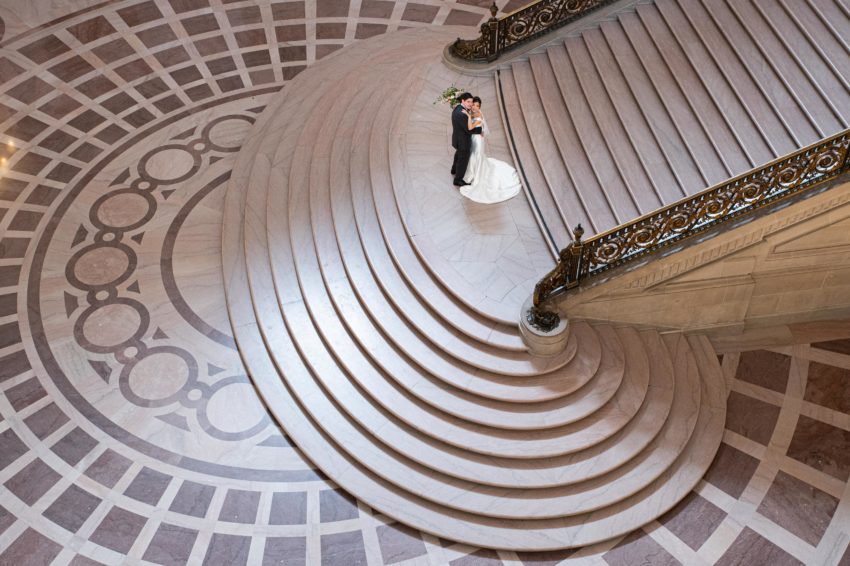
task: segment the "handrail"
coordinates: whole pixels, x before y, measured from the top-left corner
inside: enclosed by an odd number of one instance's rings
[[[584,280],[636,260],[734,219],[749,215],[767,206],[814,188],[850,170],[850,128],[774,161],[627,223],[597,235],[586,241],[580,240],[584,232],[580,225],[575,229],[573,242],[560,252],[558,264],[536,284],[533,296],[533,305],[526,314],[526,321],[537,329],[547,332],[555,328],[560,320],[558,314],[543,307],[547,301],[577,286]]]
[[[495,18],[499,8],[494,1],[490,8],[491,18],[480,26],[481,34],[477,39],[467,40],[459,38],[450,46],[450,53],[460,59],[476,62],[492,62],[504,52],[523,44],[579,18],[594,10],[611,3],[616,0],[537,0],[536,2],[512,12],[499,19]]]

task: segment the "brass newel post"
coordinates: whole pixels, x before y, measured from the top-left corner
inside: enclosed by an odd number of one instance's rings
[[[582,273],[582,254],[584,245],[581,239],[585,232],[579,223],[573,232],[573,241],[569,246],[561,250],[558,263],[555,268],[546,275],[536,284],[533,295],[533,304],[526,314],[526,319],[529,324],[540,331],[549,332],[555,329],[561,321],[557,312],[546,310],[543,305],[558,292],[577,286]]]
[[[482,24],[482,35],[487,38],[487,50],[488,52],[487,61],[491,62],[498,58],[499,54],[499,24],[496,15],[498,12],[498,8],[495,0],[490,7],[491,18],[484,24]]]

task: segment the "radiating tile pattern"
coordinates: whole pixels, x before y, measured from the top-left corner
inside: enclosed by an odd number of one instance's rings
[[[487,15],[487,2],[336,0],[257,2],[253,0],[158,0],[73,3],[75,13],[60,2],[16,1],[0,5],[0,437],[0,564],[199,564],[677,564],[847,564],[850,539],[850,417],[845,384],[850,368],[850,340],[796,346],[792,349],[727,354],[722,362],[733,400],[724,443],[712,469],[689,497],[658,521],[625,538],[582,549],[526,554],[470,548],[404,527],[349,497],[323,478],[271,422],[246,379],[226,318],[219,255],[222,194],[239,146],[272,92],[317,60],[355,41],[406,27],[443,24],[475,26]]]

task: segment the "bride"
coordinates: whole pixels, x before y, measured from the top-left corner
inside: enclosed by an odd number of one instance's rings
[[[517,195],[521,187],[517,171],[507,163],[496,159],[487,157],[485,149],[485,135],[473,133],[471,151],[468,166],[463,180],[471,184],[460,187],[461,194],[469,199],[479,203],[490,204],[507,200]],[[484,134],[489,134],[481,109],[481,99],[476,96],[473,100],[472,112],[468,115],[468,126],[470,130],[480,127]]]

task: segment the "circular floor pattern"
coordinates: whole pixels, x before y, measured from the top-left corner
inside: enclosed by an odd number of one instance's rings
[[[454,24],[476,25],[488,14],[483,2],[289,1],[126,0],[99,4],[75,14],[57,12],[41,21],[63,17],[16,37],[5,37],[0,59],[0,341],[0,558],[2,564],[242,563],[363,564],[631,564],[643,559],[656,563],[845,564],[849,559],[847,478],[850,473],[846,393],[850,350],[844,342],[724,356],[724,369],[732,387],[726,435],[714,466],[689,498],[659,521],[621,540],[574,551],[522,555],[471,548],[418,533],[382,517],[322,480],[270,423],[250,436],[249,458],[242,462],[228,452],[244,443],[209,435],[210,430],[247,435],[257,421],[247,417],[243,426],[213,419],[206,425],[193,403],[219,415],[226,410],[215,396],[192,400],[191,378],[228,392],[244,373],[233,350],[220,342],[228,333],[221,317],[221,291],[201,275],[205,293],[189,291],[198,273],[209,274],[215,259],[203,256],[195,271],[184,262],[194,249],[211,249],[219,228],[213,219],[230,153],[198,170],[168,197],[137,187],[109,185],[156,145],[113,156],[124,165],[87,178],[101,158],[140,132],[158,130],[163,144],[183,145],[182,132],[199,132],[217,118],[230,115],[250,116],[268,94],[316,60],[359,39],[408,26]],[[59,332],[104,298],[113,316],[88,314],[90,344],[116,348],[115,341],[135,340],[150,352],[93,352],[84,349],[72,333]],[[183,456],[251,473],[273,469],[302,474],[298,479],[264,481],[195,469]],[[39,361],[37,349],[55,351],[65,373],[95,389],[61,392]],[[175,163],[149,162],[161,182],[185,176],[193,168],[175,147]],[[47,224],[64,237],[46,247],[40,279],[30,271]],[[171,455],[160,459],[120,440],[128,429]],[[112,411],[101,429],[76,407],[84,402]],[[73,185],[100,189],[56,215]],[[137,321],[128,337],[104,333],[114,316]],[[128,235],[90,250],[95,235],[104,226]],[[30,332],[31,306],[53,341],[46,345]],[[126,367],[125,388],[155,407],[128,401],[119,386]],[[185,111],[184,129],[157,126]],[[162,260],[170,227],[176,227],[170,260]],[[71,277],[65,260],[78,254]],[[170,379],[160,381],[161,368],[169,368]],[[267,449],[275,458],[259,457]]]

